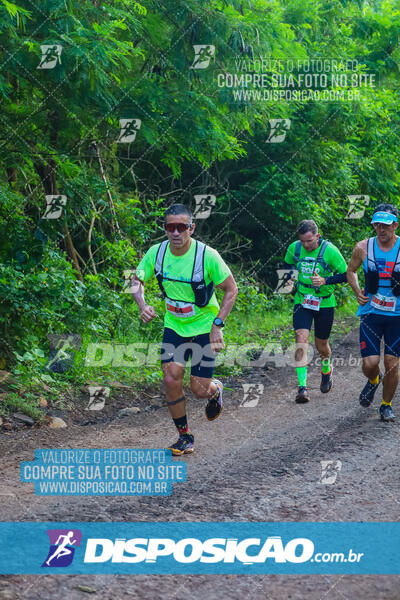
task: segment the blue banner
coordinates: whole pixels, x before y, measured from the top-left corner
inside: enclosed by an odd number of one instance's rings
[[[1,522],[0,527],[0,574],[44,574],[48,573],[95,574],[331,574],[400,574],[400,523],[345,523],[215,522],[134,522],[130,523],[90,522],[57,523],[53,522]]]

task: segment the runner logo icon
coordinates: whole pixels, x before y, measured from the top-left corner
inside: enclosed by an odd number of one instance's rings
[[[75,547],[79,547],[81,545],[82,535],[81,531],[77,529],[51,529],[47,531],[50,542],[50,546],[48,554],[44,562],[41,566],[44,567],[68,567],[72,562],[75,551]]]
[[[330,485],[334,484],[340,471],[341,471],[342,463],[340,460],[321,460],[321,474],[319,482],[321,484]]]

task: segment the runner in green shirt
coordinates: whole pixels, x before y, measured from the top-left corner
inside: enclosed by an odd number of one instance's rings
[[[334,284],[346,282],[346,263],[338,248],[331,243],[322,239],[315,222],[311,220],[305,220],[300,223],[298,230],[299,241],[291,243],[287,251],[285,257],[286,268],[298,269],[298,279],[294,301],[293,326],[295,331],[296,345],[295,360],[299,386],[295,401],[299,403],[304,403],[310,400],[307,388],[307,351],[310,330],[314,319],[315,335],[315,344],[321,358],[322,369],[321,374],[321,392],[326,393],[330,391],[333,382],[332,375],[332,366],[330,362],[331,352],[329,344],[329,338],[332,327],[336,302],[334,294]]]
[[[165,299],[166,309],[161,354],[161,360],[168,408],[179,433],[179,440],[169,447],[175,456],[193,452],[194,438],[188,427],[183,386],[183,379],[187,361],[191,357],[191,390],[197,397],[209,399],[205,410],[208,421],[216,420],[222,410],[222,383],[212,377],[215,363],[215,355],[225,347],[222,332],[224,321],[233,307],[237,294],[237,287],[230,270],[217,251],[199,241],[192,238],[195,228],[190,211],[184,205],[176,204],[166,209],[164,227],[168,240],[151,247],[137,266],[135,278],[137,282],[133,296],[140,310],[140,319],[147,324],[156,316],[154,308],[145,302],[143,284],[155,276]],[[214,292],[215,286],[223,290],[224,294],[220,307]]]

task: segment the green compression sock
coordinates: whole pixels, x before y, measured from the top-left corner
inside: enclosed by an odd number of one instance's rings
[[[328,374],[329,373],[331,368],[330,363],[330,357],[321,360],[322,369],[322,373],[324,374]]]
[[[307,379],[307,368],[308,367],[305,366],[301,367],[296,367],[296,370],[299,383],[299,387],[306,387]]]

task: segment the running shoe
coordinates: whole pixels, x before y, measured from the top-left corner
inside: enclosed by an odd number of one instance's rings
[[[221,413],[223,408],[223,404],[222,397],[223,386],[222,382],[216,379],[212,379],[213,383],[217,386],[218,396],[209,399],[205,409],[205,413],[208,420],[211,421],[215,420]]]
[[[373,401],[375,393],[380,383],[382,378],[382,374],[379,374],[379,380],[377,384],[373,384],[368,380],[361,393],[359,398],[359,402],[361,406],[365,407],[369,407]]]
[[[333,383],[333,375],[332,377],[333,369],[333,365],[331,365],[330,372],[326,374],[322,373],[322,370],[321,373],[321,378],[320,391],[323,393],[327,393],[331,390]]]
[[[295,402],[300,404],[309,402],[310,398],[308,394],[308,388],[304,386],[300,386],[298,389],[298,392],[295,399]]]
[[[392,423],[395,419],[395,415],[394,414],[391,406],[383,404],[382,403],[379,409],[379,412],[381,420],[387,422],[391,421]]]
[[[184,433],[180,435],[178,440],[173,444],[166,449],[172,449],[172,455],[176,456],[194,452],[194,437],[192,434]]]

